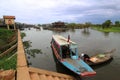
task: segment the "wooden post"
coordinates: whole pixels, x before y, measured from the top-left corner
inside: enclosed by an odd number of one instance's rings
[[[7,25],[8,31],[10,29],[8,23]]]
[[[16,30],[16,27],[14,23],[14,30]]]

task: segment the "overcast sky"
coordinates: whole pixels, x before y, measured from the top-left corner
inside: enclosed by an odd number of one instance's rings
[[[16,16],[16,21],[18,22],[38,24],[39,22],[40,24],[47,23],[51,23],[57,21],[71,22],[82,23],[86,22],[99,23],[103,23],[104,21],[109,19],[113,21],[120,20],[120,0],[0,0],[0,17],[1,19],[3,15],[12,15]]]

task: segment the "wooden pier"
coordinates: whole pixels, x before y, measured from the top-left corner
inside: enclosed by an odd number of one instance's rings
[[[25,53],[23,46],[22,39],[21,38],[21,34],[19,30],[18,31],[18,43],[17,58],[17,74],[16,79],[19,80],[77,80],[75,78],[69,75],[59,73],[45,70],[31,67],[28,67],[26,58]]]

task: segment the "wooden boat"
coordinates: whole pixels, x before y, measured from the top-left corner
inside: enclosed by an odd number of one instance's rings
[[[112,53],[116,50],[114,49],[109,52],[102,53],[100,54],[96,54],[90,57],[90,60],[89,58],[90,61],[86,61],[86,63],[89,63],[87,64],[91,66],[100,64],[105,63],[113,59]]]
[[[87,76],[92,76],[96,75],[96,72],[86,63],[81,59],[79,58],[78,53],[78,48],[76,43],[70,40],[68,39],[70,38],[67,39],[59,35],[53,35],[51,43],[51,46],[53,50],[53,52],[57,60],[64,66],[68,69],[80,76],[84,77]]]

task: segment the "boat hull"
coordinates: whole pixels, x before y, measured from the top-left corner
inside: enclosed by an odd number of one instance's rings
[[[71,71],[79,76],[84,77],[88,76],[92,76],[96,75],[96,72],[91,69],[85,62],[84,64],[84,61],[80,59],[76,60],[70,59],[71,58],[67,59],[62,59],[59,55],[54,47],[54,46],[52,43],[51,45],[53,52],[53,53],[58,61],[65,67]],[[88,70],[92,72],[89,72],[84,68],[82,72],[82,67],[81,66],[84,65],[83,67],[86,67],[87,65]],[[80,70],[80,71],[79,72],[79,70]],[[85,70],[86,70],[86,71],[85,72]]]
[[[98,54],[91,57],[90,58],[90,63],[89,61],[87,62],[86,63],[91,66],[94,66],[106,63],[112,60],[113,59],[112,54],[107,54],[109,53],[105,54],[106,53],[102,54]],[[105,55],[103,57],[99,57],[99,55]]]

